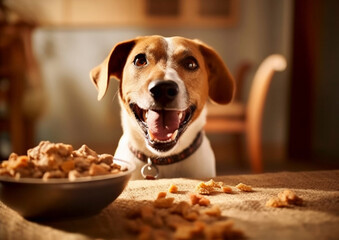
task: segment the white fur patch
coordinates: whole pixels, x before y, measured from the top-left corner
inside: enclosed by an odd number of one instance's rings
[[[172,57],[174,53],[175,48],[173,42],[171,38],[165,38],[165,42],[166,41],[168,45],[167,52],[167,62],[165,72],[164,80],[171,80],[177,83],[179,88],[179,94],[176,100],[176,104],[179,110],[185,110],[188,106],[188,98],[186,88],[184,82],[180,77],[177,71],[172,67],[173,65],[173,59]]]

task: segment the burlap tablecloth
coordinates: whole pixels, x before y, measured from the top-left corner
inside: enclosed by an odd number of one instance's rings
[[[254,175],[245,175],[223,176],[214,179],[223,182],[228,185],[233,186],[241,182],[251,185],[255,191],[250,193],[236,192],[232,194],[219,193],[208,197],[212,204],[218,204],[222,210],[222,214],[233,220],[237,228],[243,230],[248,239],[339,239],[339,170],[331,171],[269,173]],[[164,179],[160,180],[144,180],[130,181],[127,187],[118,199],[97,215],[90,217],[78,219],[39,223],[26,220],[0,202],[0,239],[30,239],[34,240],[85,239],[121,239],[125,238],[124,230],[121,219],[126,211],[149,200],[154,200],[160,191],[166,191],[171,183],[175,183],[179,188],[179,193],[173,195],[177,201],[182,200],[188,200],[188,194],[192,192],[199,180],[185,179]],[[266,201],[271,197],[286,188],[293,190],[305,200],[305,205],[286,208],[271,208],[265,206]]]

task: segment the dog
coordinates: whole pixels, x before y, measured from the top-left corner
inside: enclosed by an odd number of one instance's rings
[[[232,100],[235,89],[235,83],[228,69],[216,51],[199,40],[194,40],[181,37],[143,36],[116,44],[107,57],[101,64],[91,70],[90,77],[98,91],[98,100],[102,99],[107,90],[110,78],[114,77],[119,80],[119,100],[121,107],[121,118],[123,133],[115,153],[116,158],[133,161],[137,167],[133,174],[131,179],[184,177],[191,178],[210,178],[216,175],[215,157],[210,144],[203,130],[206,120],[206,103],[209,99],[213,102],[220,104],[227,104]]]

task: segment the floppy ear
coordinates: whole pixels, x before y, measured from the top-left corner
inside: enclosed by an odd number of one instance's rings
[[[106,92],[109,84],[109,80],[112,76],[117,78],[118,80],[122,80],[123,71],[127,58],[130,52],[134,46],[136,39],[125,41],[126,42],[121,42],[114,46],[110,53],[102,63],[90,71],[90,77],[92,81],[96,87],[98,91],[98,100],[102,99]]]
[[[204,58],[207,69],[208,74],[209,88],[209,95],[210,99],[217,103],[221,104],[225,104],[229,103],[232,99],[235,91],[235,83],[233,78],[228,69],[221,58],[216,52],[216,51],[204,44],[200,42],[200,50]]]

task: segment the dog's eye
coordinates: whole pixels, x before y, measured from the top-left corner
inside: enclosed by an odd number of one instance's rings
[[[197,61],[194,57],[190,56],[190,57],[185,58],[182,62],[183,67],[188,70],[193,71],[197,69],[198,69],[199,66]]]
[[[144,54],[139,54],[135,57],[134,61],[134,65],[138,67],[145,66],[147,63],[146,55]]]

